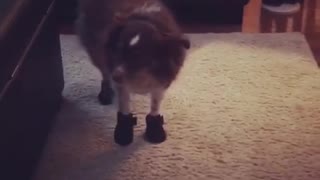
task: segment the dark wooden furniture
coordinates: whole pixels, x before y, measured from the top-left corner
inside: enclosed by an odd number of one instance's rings
[[[56,15],[56,11],[55,0],[2,0],[0,3],[0,104],[0,179],[7,180],[26,180],[30,179],[36,166],[42,151],[55,115],[59,108],[62,101],[62,92],[64,84],[60,47],[58,27]]]
[[[176,16],[179,22],[186,24],[194,23],[199,24],[213,24],[217,25],[228,24],[242,24],[242,19],[243,9],[245,5],[250,1],[248,0],[161,0],[166,4],[172,9]]]
[[[232,24],[242,24],[242,19],[243,9],[245,5],[250,1],[248,0],[161,0],[172,9],[178,20],[180,22],[184,24]],[[59,2],[59,19],[62,24],[68,25],[73,23],[77,15],[77,11],[78,0],[65,0]]]

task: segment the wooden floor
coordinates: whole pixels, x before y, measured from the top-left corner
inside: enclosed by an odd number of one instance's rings
[[[221,33],[238,32],[242,32],[241,30],[241,26],[239,25],[223,25],[217,26],[213,25],[193,24],[191,25],[183,25],[183,28],[186,33],[206,33],[210,32]],[[305,35],[306,39],[308,42],[310,47],[317,62],[319,67],[320,67],[320,35],[317,33],[311,33]],[[268,29],[272,27],[264,26],[267,27]]]
[[[242,32],[253,33],[251,32],[258,33],[296,32],[300,32],[304,33],[307,40],[309,44],[315,58],[320,68],[320,0],[304,0],[301,7],[301,11],[290,16],[273,13],[267,11],[262,9],[261,6],[262,0],[250,0],[248,5],[245,7],[244,16],[243,14]]]
[[[307,40],[319,67],[320,67],[320,2],[317,0],[305,0],[302,6],[301,11],[295,14],[289,16],[277,14],[266,11],[261,8],[261,0],[250,0],[249,4],[244,8],[243,21],[242,25],[214,25],[194,24],[182,25],[185,32],[203,33],[210,32],[224,33],[231,32],[258,33],[270,33],[293,32],[303,32]]]

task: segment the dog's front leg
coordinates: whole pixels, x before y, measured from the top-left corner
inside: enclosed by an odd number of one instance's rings
[[[116,89],[118,94],[118,108],[119,112],[123,114],[123,115],[127,115],[131,113],[130,110],[131,112],[130,104],[130,100],[131,100],[130,96],[130,92],[128,90],[126,86],[118,85],[116,85]]]
[[[137,123],[137,118],[132,115],[130,108],[130,94],[128,90],[125,86],[116,86],[116,88],[118,96],[118,101],[119,109],[117,115],[117,124],[115,128],[114,135],[114,139],[116,143],[123,146],[128,145],[132,143],[134,134],[133,130],[134,127]]]
[[[160,109],[163,98],[165,93],[165,89],[155,89],[151,94],[151,104],[150,113],[147,115],[146,120],[146,126],[147,124],[145,135],[146,140],[152,143],[160,143],[165,141],[166,139],[166,133],[163,127],[164,121],[164,119],[160,112]]]

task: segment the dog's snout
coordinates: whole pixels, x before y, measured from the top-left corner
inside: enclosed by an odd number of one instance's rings
[[[114,82],[118,83],[122,83],[123,81],[123,77],[118,75],[113,75],[112,78]]]
[[[123,82],[125,73],[124,69],[121,65],[120,67],[117,67],[112,74],[112,77],[113,81],[118,82],[116,83],[120,83]]]

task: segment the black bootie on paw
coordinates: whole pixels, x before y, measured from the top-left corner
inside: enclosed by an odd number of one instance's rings
[[[114,139],[116,143],[123,146],[131,144],[133,140],[134,131],[134,127],[137,123],[137,118],[132,115],[134,114],[123,114],[120,112],[118,112],[117,115],[117,124],[114,133]]]
[[[164,121],[164,120],[163,116],[159,115],[157,116],[147,115],[146,120],[146,127],[145,138],[148,142],[153,143],[161,143],[165,141],[166,139],[166,133],[163,127]]]

